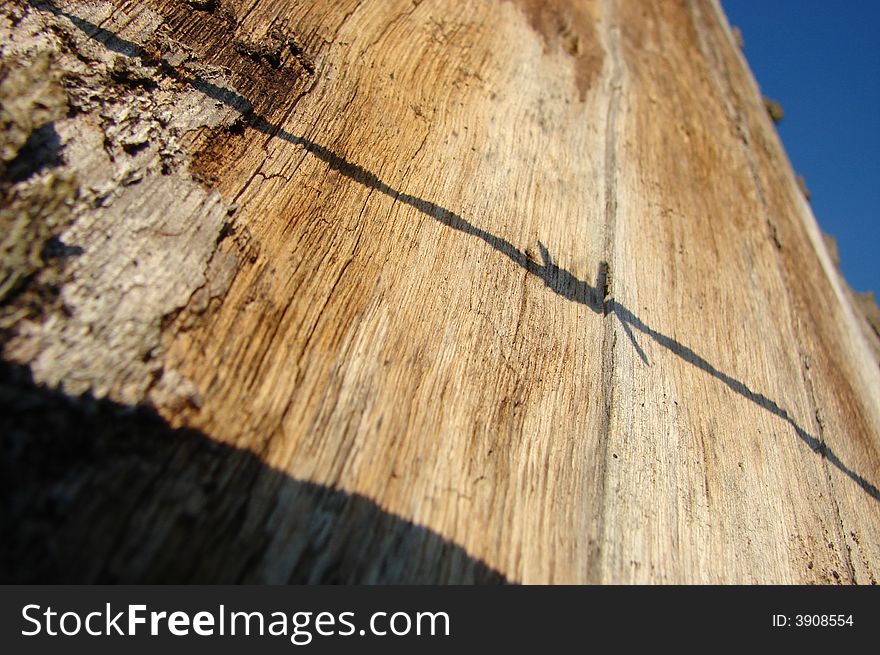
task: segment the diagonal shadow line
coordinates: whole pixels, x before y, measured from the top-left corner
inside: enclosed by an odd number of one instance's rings
[[[268,135],[302,147],[351,180],[389,196],[457,231],[478,238],[528,272],[541,279],[550,290],[568,300],[585,305],[596,313],[615,314],[643,362],[649,366],[647,356],[634,337],[633,328],[651,338],[659,345],[723,383],[734,392],[788,423],[807,446],[850,478],[875,500],[880,501],[880,489],[848,466],[820,439],[802,428],[787,411],[765,395],[752,391],[745,383],[718,369],[692,349],[646,324],[621,303],[613,299],[603,303],[601,290],[554,263],[546,247],[537,242],[543,263],[538,263],[509,241],[471,223],[461,216],[431,201],[394,189],[369,170],[308,139],[289,132],[255,112],[252,104],[243,96],[230,89],[216,85],[198,76],[181,73],[164,59],[157,60],[142,47],[86,20],[57,8],[49,1],[27,0],[34,6],[68,19],[88,37],[105,45],[108,49],[128,57],[139,57],[145,65],[153,64],[167,77],[186,84],[210,98],[221,102],[240,113],[248,126]],[[603,261],[599,270],[608,269]]]
[[[871,496],[876,500],[880,500],[880,491],[877,487],[845,465],[823,440],[814,436],[801,427],[788,412],[767,396],[753,391],[741,381],[719,370],[704,358],[680,342],[652,328],[615,300],[611,300],[609,304],[613,304],[612,310],[625,326],[630,326],[652,338],[657,343],[723,383],[736,393],[759,406],[788,423],[808,446],[857,483]]]

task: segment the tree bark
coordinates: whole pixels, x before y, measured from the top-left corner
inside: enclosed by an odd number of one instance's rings
[[[8,580],[119,581],[659,583],[875,583],[880,573],[880,379],[872,333],[849,299],[719,3],[709,0],[648,3],[634,0],[357,1],[14,1],[0,8],[3,211],[3,341],[4,516],[3,577]]]

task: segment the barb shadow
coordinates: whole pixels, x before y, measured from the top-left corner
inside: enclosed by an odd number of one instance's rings
[[[314,142],[289,132],[255,112],[252,103],[234,91],[214,84],[199,77],[179,72],[165,60],[156,61],[140,46],[83,19],[63,11],[48,2],[29,0],[34,6],[67,18],[88,37],[127,57],[139,57],[143,63],[156,66],[162,74],[188,85],[209,97],[225,104],[240,113],[246,125],[265,134],[302,147],[308,152],[327,163],[329,167],[356,182],[386,195],[457,231],[480,240],[531,274],[541,279],[550,290],[567,300],[585,305],[596,313],[613,314],[618,318],[628,338],[644,363],[649,366],[648,358],[636,339],[635,331],[640,333],[725,385],[734,392],[789,424],[808,447],[855,482],[874,500],[880,501],[880,490],[872,483],[846,465],[823,441],[800,426],[788,412],[767,396],[752,390],[742,381],[720,370],[689,347],[646,324],[628,308],[615,299],[605,299],[604,280],[609,265],[601,261],[595,287],[554,262],[546,247],[538,242],[542,262],[535,262],[522,250],[507,240],[481,228],[438,204],[393,188],[379,178],[376,174]]]

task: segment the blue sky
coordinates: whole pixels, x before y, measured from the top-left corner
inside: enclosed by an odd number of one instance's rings
[[[821,228],[837,238],[843,271],[851,286],[859,291],[872,290],[880,295],[880,1],[854,0],[835,2],[824,0],[721,0],[731,24],[742,29],[748,62],[764,94],[782,103],[786,118],[777,127],[795,170],[805,178],[812,195],[812,207]]]

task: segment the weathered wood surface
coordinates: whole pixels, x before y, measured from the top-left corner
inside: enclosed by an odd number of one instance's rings
[[[47,51],[65,94],[51,123],[63,161],[6,186],[6,193],[51,195],[71,178],[79,191],[65,196],[64,257],[41,273],[11,265],[8,279],[26,278],[6,309],[7,419],[18,435],[7,459],[16,485],[5,513],[17,536],[4,546],[6,578],[85,580],[413,581],[618,582],[875,582],[880,572],[880,372],[863,332],[720,7],[710,0],[653,3],[631,0],[450,2],[278,0],[63,2],[8,2],[0,12],[4,66],[13,71]],[[178,433],[150,417],[134,420],[120,406],[150,404]],[[68,424],[48,438],[44,416],[55,412]],[[50,467],[60,438],[71,452]],[[75,400],[89,390],[107,401]]]

